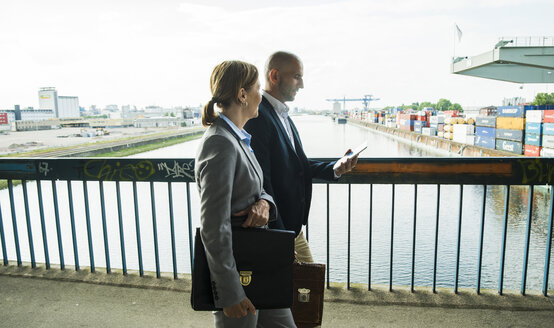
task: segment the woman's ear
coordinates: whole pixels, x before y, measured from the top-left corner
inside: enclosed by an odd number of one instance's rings
[[[238,93],[238,100],[239,104],[244,104],[247,98],[247,93],[245,89],[243,88],[241,88]]]

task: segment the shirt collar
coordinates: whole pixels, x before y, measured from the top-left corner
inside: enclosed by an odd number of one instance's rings
[[[245,143],[249,148],[252,152],[252,148],[250,147],[251,139],[251,135],[243,129],[241,130],[227,117],[223,114],[219,112],[219,116],[230,126],[234,133],[238,136],[241,141],[245,142]]]
[[[285,113],[288,114],[289,108],[288,106],[279,100],[274,97],[266,91],[264,89],[263,94],[273,107],[275,109],[278,114],[282,116],[284,112]]]

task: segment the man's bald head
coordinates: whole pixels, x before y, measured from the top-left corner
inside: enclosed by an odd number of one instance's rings
[[[268,59],[265,66],[265,73],[266,81],[269,81],[270,77],[270,74],[273,69],[281,70],[288,65],[292,63],[301,63],[301,60],[294,54],[287,52],[283,51],[279,51],[272,54]]]
[[[265,70],[266,80],[265,91],[283,103],[287,101],[293,101],[299,89],[303,88],[303,66],[301,60],[294,54],[282,51],[279,51],[272,54],[268,59],[266,63]]]

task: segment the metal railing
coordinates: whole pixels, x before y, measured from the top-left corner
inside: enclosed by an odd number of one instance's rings
[[[554,36],[505,36],[500,38],[499,39],[499,43],[502,42],[503,46],[510,47],[521,47],[554,46]]]
[[[114,254],[119,253],[123,275],[128,273],[129,255],[136,256],[139,275],[143,277],[145,269],[143,246],[148,238],[152,247],[156,276],[171,271],[175,279],[188,268],[182,262],[192,265],[193,244],[192,240],[193,214],[190,186],[194,181],[194,159],[135,159],[95,158],[63,159],[42,158],[38,159],[1,159],[0,164],[0,179],[7,179],[7,196],[0,199],[0,236],[3,263],[6,267],[11,260],[22,266],[22,245],[19,227],[26,226],[29,258],[32,267],[36,267],[36,247],[41,244],[46,270],[51,267],[49,242],[56,236],[58,262],[61,270],[66,269],[67,252],[71,252],[74,269],[80,271],[84,253],[88,253],[88,265],[94,273],[98,263],[104,266],[107,273],[111,273]],[[330,286],[330,240],[331,236],[330,215],[330,186],[344,184],[348,187],[346,277],[348,289],[351,284],[352,185],[369,185],[368,271],[367,288],[372,289],[372,267],[375,263],[372,247],[374,236],[374,185],[391,185],[390,236],[389,289],[393,290],[395,231],[395,187],[403,185],[414,185],[410,287],[413,293],[415,286],[416,246],[419,185],[437,185],[432,280],[433,292],[437,287],[437,265],[438,259],[441,186],[459,184],[455,275],[453,290],[458,293],[460,272],[460,253],[466,246],[461,239],[464,186],[482,185],[481,209],[476,292],[480,294],[481,284],[484,231],[487,202],[487,187],[500,185],[505,186],[503,224],[498,285],[498,293],[503,294],[507,237],[511,186],[525,186],[528,190],[527,220],[520,293],[526,293],[535,185],[547,185],[549,196],[548,222],[543,271],[542,293],[547,297],[551,252],[554,194],[551,188],[554,176],[554,159],[546,158],[379,158],[375,159],[360,159],[354,171],[333,182],[314,180],[315,184],[326,184],[326,242],[327,286]],[[95,254],[93,238],[102,235],[103,255]],[[124,222],[127,217],[134,221],[134,236],[125,231]],[[7,239],[7,228],[2,218],[11,216],[11,238]],[[109,252],[117,246],[110,246],[109,241],[115,234],[119,240],[118,252]],[[83,229],[77,229],[77,212],[84,212]],[[80,245],[78,239],[83,233],[86,229],[87,247]],[[170,218],[167,222],[157,222],[158,215],[162,212]],[[34,243],[38,227],[39,220],[42,243]],[[159,239],[158,230],[166,230],[170,243],[165,238]],[[129,236],[135,238],[135,250],[129,251]],[[13,252],[8,252],[7,241],[13,242]],[[64,247],[64,238],[71,240],[70,247]],[[101,226],[101,234],[95,234],[94,226]],[[107,200],[115,202],[116,206],[108,207]],[[13,184],[21,181],[21,191]],[[307,238],[312,229],[306,227]],[[70,230],[61,221],[69,222]],[[150,205],[148,210],[138,205]],[[161,266],[172,269],[163,272]],[[36,187],[36,195],[29,190]],[[168,246],[160,250],[162,242]],[[24,212],[24,221],[18,213]],[[188,242],[188,253],[184,245]],[[178,185],[181,191],[174,191]],[[49,207],[48,216],[45,207]]]

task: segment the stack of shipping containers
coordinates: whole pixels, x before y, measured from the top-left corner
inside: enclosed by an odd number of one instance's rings
[[[525,123],[525,106],[500,106],[498,109],[498,114],[496,122],[496,149],[505,151],[520,155],[523,153],[523,146]]]
[[[490,149],[495,149],[496,145],[496,116],[482,116],[476,118],[475,139],[475,145],[478,146]]]
[[[417,115],[416,115],[412,113],[398,113],[397,116],[397,120],[398,128],[402,130],[410,131],[414,131],[414,126],[416,119]]]
[[[525,139],[524,156],[540,156],[542,145],[543,124],[544,110],[526,110],[525,117],[526,117],[525,130]],[[554,133],[554,128],[552,130]]]
[[[430,135],[434,136],[437,135],[440,137],[444,137],[444,120],[445,116],[443,115],[435,115],[437,116],[433,116],[429,117],[429,119],[430,125],[429,123],[430,129],[435,129],[433,130],[430,131]]]
[[[554,157],[554,106],[537,106],[539,111],[543,112],[543,121],[542,136],[541,140],[542,140],[540,156],[547,157]]]

